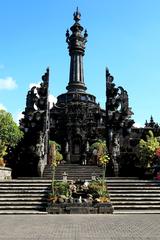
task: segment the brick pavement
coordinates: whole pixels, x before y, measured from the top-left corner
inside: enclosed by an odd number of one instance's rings
[[[151,215],[153,214],[140,214],[128,215],[122,214],[124,215],[46,215],[42,216],[36,215],[0,215],[0,240],[143,240],[160,240],[160,214]]]

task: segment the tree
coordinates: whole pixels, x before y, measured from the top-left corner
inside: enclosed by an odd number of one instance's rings
[[[62,160],[63,158],[62,154],[58,151],[60,151],[60,145],[58,144],[54,141],[49,141],[49,157],[51,162],[52,170],[52,195],[54,196],[55,191],[54,190],[55,173],[56,168]]]
[[[4,143],[8,146],[15,147],[18,143],[21,138],[22,138],[23,134],[21,130],[20,130],[18,126],[14,121],[11,114],[9,113],[4,110],[0,110],[0,138],[3,144]]]
[[[146,136],[146,141],[142,139],[140,140],[139,145],[139,149],[140,159],[142,166],[146,167],[151,164],[153,164],[153,162],[156,156],[157,149],[159,149],[160,148],[160,144],[158,140],[154,135],[152,131],[151,132],[150,130]]]
[[[102,164],[103,170],[103,183],[105,180],[106,164],[109,162],[110,158],[107,152],[106,142],[102,140],[98,140],[98,141],[92,144],[90,148],[93,152],[95,148],[97,152],[97,161],[101,166]]]
[[[1,139],[0,142],[0,166],[4,166],[4,162],[3,157],[7,154],[6,150],[7,148],[4,143],[2,143]]]
[[[0,110],[0,159],[2,163],[1,162],[1,166],[3,162],[3,158],[7,153],[7,151],[9,147],[13,147],[14,148],[18,143],[23,136],[23,134],[21,130],[20,130],[18,126],[14,121],[11,114],[7,112],[4,110]]]

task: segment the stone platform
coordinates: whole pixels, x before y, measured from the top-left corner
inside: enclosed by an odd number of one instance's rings
[[[12,171],[11,168],[5,167],[0,167],[0,180],[10,180],[12,178],[11,175]]]
[[[50,214],[112,214],[113,212],[113,208],[111,203],[109,202],[107,203],[99,203],[93,204],[79,203],[73,204],[69,203],[53,204],[51,206],[47,207],[47,212]]]

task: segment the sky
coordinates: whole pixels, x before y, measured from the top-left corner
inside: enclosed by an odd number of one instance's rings
[[[154,121],[160,123],[160,19],[160,0],[64,0],[0,0],[0,6],[1,10],[0,17],[0,108],[4,108],[13,115],[15,121],[18,121],[20,114],[25,108],[27,93],[30,85],[39,83],[47,67],[50,67],[50,94],[55,97],[62,93],[66,92],[66,88],[69,78],[69,67],[70,61],[65,36],[66,31],[73,23],[73,13],[78,5],[81,15],[81,25],[88,30],[88,41],[86,45],[86,52],[84,58],[84,66],[85,82],[88,92],[96,96],[97,101],[104,109],[105,103],[105,70],[106,66],[110,69],[110,73],[114,76],[114,80],[117,86],[122,86],[128,91],[130,107],[134,113],[133,118],[137,125],[143,125],[146,119],[149,120],[152,114]]]

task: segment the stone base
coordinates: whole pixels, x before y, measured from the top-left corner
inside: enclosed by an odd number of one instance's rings
[[[10,168],[4,167],[0,167],[0,180],[11,180],[12,176],[11,178],[12,169]]]
[[[108,213],[112,214],[113,212],[113,207],[111,203],[99,203],[94,206],[97,208],[99,214],[110,214]]]
[[[49,214],[112,214],[113,212],[113,207],[111,203],[109,202],[107,203],[98,203],[94,205],[90,204],[77,203],[77,204],[62,203],[56,204],[53,203],[53,204],[47,207],[47,209],[46,209]]]

